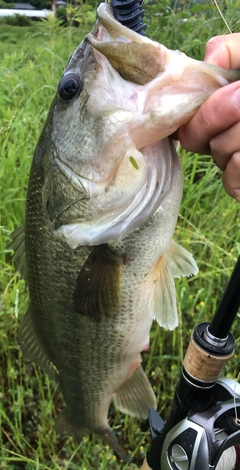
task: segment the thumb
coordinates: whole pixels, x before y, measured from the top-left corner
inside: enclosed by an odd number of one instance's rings
[[[240,67],[239,43],[240,39],[240,33],[235,33],[222,36],[216,36],[209,40],[206,46],[205,61],[216,65],[226,69],[232,68],[236,68]]]

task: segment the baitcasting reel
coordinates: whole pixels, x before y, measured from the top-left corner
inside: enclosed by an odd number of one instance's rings
[[[171,412],[166,424],[155,410],[150,410],[149,417],[152,440],[152,446],[146,458],[141,470],[235,470],[240,469],[240,383],[232,379],[219,378],[224,366],[234,353],[235,341],[229,330],[236,316],[240,303],[240,257],[239,257],[226,289],[211,323],[202,323],[196,327],[193,333],[184,359],[182,371],[175,393]]]
[[[224,470],[229,470],[238,469],[240,462],[240,384],[231,379],[221,379],[216,382],[214,389],[214,401],[216,404],[202,413],[190,413],[189,416],[182,420],[169,431],[164,441],[162,448],[161,455],[154,459],[151,469],[172,470],[205,470],[209,469]],[[153,439],[155,439],[161,434],[162,426],[162,421],[155,410],[151,410],[149,420],[150,418],[151,428]],[[150,468],[148,465],[142,469]]]

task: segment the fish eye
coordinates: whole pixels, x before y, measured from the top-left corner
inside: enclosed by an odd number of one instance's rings
[[[66,75],[60,80],[58,87],[58,92],[61,98],[66,101],[71,100],[73,97],[81,92],[83,87],[83,83],[79,75],[75,73],[70,73]]]

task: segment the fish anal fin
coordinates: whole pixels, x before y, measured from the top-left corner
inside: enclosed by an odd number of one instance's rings
[[[14,262],[16,269],[20,274],[22,278],[26,280],[26,264],[25,243],[25,229],[24,225],[14,231],[10,236],[12,240],[8,247],[10,249],[14,251],[13,257],[12,258]]]
[[[76,421],[76,417],[73,418],[69,412],[68,408],[65,408],[57,417],[55,428],[56,432],[61,435],[66,436],[72,436],[75,441],[80,443],[83,437],[93,432],[99,435],[105,443],[109,445],[114,451],[118,456],[118,457],[126,462],[130,460],[127,454],[125,454],[118,442],[117,438],[115,434],[111,428],[107,424],[106,428],[98,429],[90,429],[86,427],[79,425]]]
[[[198,268],[196,263],[191,253],[184,248],[179,244],[172,240],[171,244],[166,256],[167,257],[167,261],[173,276],[177,278],[181,276],[187,276],[196,275],[198,272]]]
[[[73,299],[75,311],[81,315],[97,321],[108,318],[114,315],[114,312],[118,312],[119,304],[121,300],[121,268],[123,264],[123,258],[118,257],[111,252],[107,245],[102,245],[95,248],[90,255],[81,270],[78,277],[76,285]]]
[[[130,415],[142,418],[147,418],[149,409],[152,408],[156,408],[156,398],[152,388],[141,366],[139,366],[133,373],[129,379],[124,383],[122,387],[115,392],[113,396],[114,403],[117,408],[124,413],[130,414]]]
[[[27,358],[35,363],[53,380],[58,381],[58,371],[56,367],[49,359],[41,343],[36,334],[32,319],[31,311],[32,310],[28,309],[20,326],[18,335],[18,339],[23,353]]]
[[[75,420],[71,418],[68,408],[66,408],[58,414],[57,419],[55,425],[55,431],[59,434],[63,436],[69,436],[73,437],[76,442],[80,443],[83,437],[87,435],[91,432],[88,428],[79,426],[74,422]]]

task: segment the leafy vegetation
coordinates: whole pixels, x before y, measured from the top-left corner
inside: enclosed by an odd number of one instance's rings
[[[91,5],[83,1],[79,1],[77,5],[75,4],[70,4],[65,7],[58,8],[56,11],[56,16],[61,22],[62,26],[67,26],[82,27],[82,26],[91,28],[95,20],[96,14],[96,9]]]
[[[31,0],[28,2],[19,2],[21,1],[12,2],[12,0],[1,0],[0,3],[0,8],[14,8],[17,2],[18,3],[29,3],[37,9],[42,9],[46,8],[47,9],[51,9],[52,0]]]
[[[35,22],[29,17],[17,13],[13,15],[4,17],[0,19],[0,24],[6,24],[12,26],[20,26],[18,27],[27,26],[31,26],[35,25]]]
[[[15,8],[15,3],[8,3],[3,0],[0,0],[0,8],[2,9]]]
[[[60,391],[36,366],[22,358],[17,339],[18,328],[27,306],[27,292],[25,284],[15,272],[8,247],[10,233],[24,222],[25,197],[32,155],[58,83],[69,56],[85,34],[90,30],[89,25],[78,28],[63,28],[53,19],[33,28],[0,26],[1,81],[0,108],[0,119],[1,125],[0,140],[1,164],[0,168],[1,194],[0,205],[2,230],[0,239],[1,263],[0,277],[1,291],[0,318],[0,466],[2,470],[61,470],[119,469],[126,468],[96,436],[84,438],[81,444],[77,445],[70,439],[61,439],[53,432],[56,415],[64,406]],[[151,332],[151,344],[149,352],[143,354],[144,367],[158,397],[158,411],[166,420],[181,367],[181,361],[186,349],[192,329],[198,322],[210,320],[215,310],[239,252],[240,244],[240,205],[226,195],[221,184],[221,175],[208,156],[200,156],[181,150],[185,182],[184,195],[176,230],[175,239],[193,253],[200,270],[198,276],[188,279],[181,279],[176,281],[180,316],[180,327],[172,333],[165,331],[154,325]],[[203,5],[200,12],[189,9],[187,1],[182,2],[183,9],[164,0],[153,4],[147,3],[145,7],[148,34],[173,49],[177,48],[194,57],[203,58],[206,40],[214,35],[226,32],[226,28],[213,6]],[[130,450],[134,461],[126,467],[130,469],[138,468],[150,443],[149,435],[145,423],[110,409],[110,423],[115,429],[124,448]],[[236,354],[223,371],[226,376],[235,377],[239,360],[240,337],[238,316],[232,331],[236,340]],[[239,30],[239,22],[236,8],[240,8],[238,0],[226,0],[225,15],[232,29]]]

